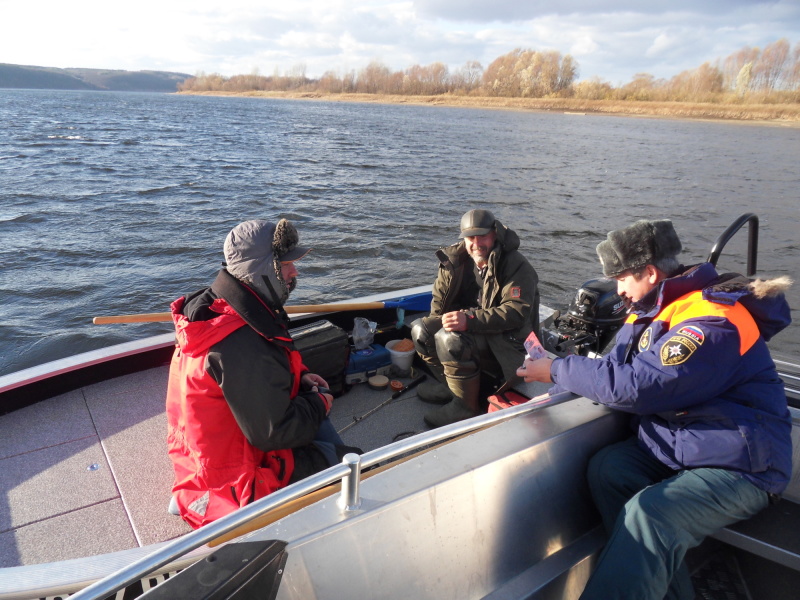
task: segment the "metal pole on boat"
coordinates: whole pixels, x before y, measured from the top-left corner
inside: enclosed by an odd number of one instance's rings
[[[347,512],[356,510],[360,507],[361,503],[359,491],[361,464],[361,456],[355,453],[348,453],[343,458],[343,464],[347,466],[350,470],[348,474],[342,478],[342,485],[340,498],[338,503],[343,512]]]

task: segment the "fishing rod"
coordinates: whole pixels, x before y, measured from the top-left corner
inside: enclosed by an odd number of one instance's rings
[[[354,416],[353,421],[341,429],[336,433],[340,434],[362,421],[385,406],[386,405],[397,398],[405,392],[415,387],[425,379],[427,374],[423,373],[407,385],[393,393],[389,398],[366,413],[358,417]]]

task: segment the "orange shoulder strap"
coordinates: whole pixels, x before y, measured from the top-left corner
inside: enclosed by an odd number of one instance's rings
[[[701,291],[695,291],[684,296],[672,303],[659,313],[654,320],[668,321],[671,329],[682,322],[693,318],[714,317],[725,318],[737,328],[740,336],[740,355],[746,353],[756,342],[760,336],[760,333],[754,319],[747,309],[738,302],[733,305],[719,304],[703,299]]]

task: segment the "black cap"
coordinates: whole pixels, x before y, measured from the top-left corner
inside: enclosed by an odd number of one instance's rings
[[[460,225],[461,231],[460,238],[486,235],[494,230],[495,221],[495,217],[490,211],[482,209],[476,209],[465,213],[462,217]]]

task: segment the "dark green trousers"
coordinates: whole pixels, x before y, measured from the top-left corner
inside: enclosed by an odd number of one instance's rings
[[[699,468],[675,472],[640,448],[635,437],[602,449],[590,461],[588,476],[592,496],[610,536],[580,600],[652,599],[693,600],[694,592],[684,558],[687,550],[700,544],[705,537],[730,524],[753,516],[768,505],[768,494],[735,472],[717,468]]]

